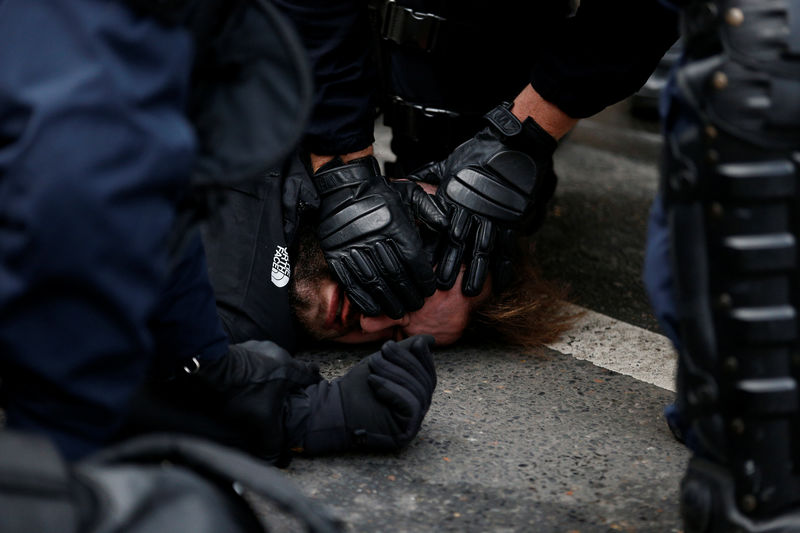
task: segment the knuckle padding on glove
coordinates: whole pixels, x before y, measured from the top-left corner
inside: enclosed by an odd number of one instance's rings
[[[403,310],[398,299],[383,277],[379,276],[380,267],[376,266],[374,259],[370,257],[370,251],[366,249],[352,249],[350,252],[350,258],[345,258],[344,263],[366,287],[366,290],[373,299],[379,300],[380,306],[390,318],[398,318],[403,315]],[[369,312],[365,309],[365,313]]]
[[[529,195],[533,192],[536,182],[537,170],[537,166],[533,159],[528,155],[522,152],[516,151],[502,151],[491,158],[487,161],[486,166],[494,171],[512,184],[524,194]]]
[[[468,167],[460,170],[456,174],[447,184],[445,191],[448,198],[478,214],[495,218],[499,220],[508,221],[516,220],[523,214],[529,203],[528,195],[513,187],[508,184],[500,182],[497,177]]]
[[[403,256],[394,240],[389,240],[377,243],[372,247],[375,253],[382,272],[388,280],[399,288],[412,291],[413,294],[404,296],[410,296],[415,300],[418,295],[418,288],[410,283],[409,272],[405,265],[400,259]],[[416,257],[407,259],[407,264],[411,267],[410,272],[415,273]],[[429,279],[419,279],[420,288],[425,289]]]
[[[328,262],[330,267],[334,272],[334,274],[338,277],[340,282],[349,288],[354,283],[345,265],[343,265],[341,260],[337,259],[332,259]]]
[[[360,284],[353,280],[351,273],[355,274],[355,266],[349,263],[349,258],[343,258],[341,263],[335,260],[330,262],[330,266],[339,280],[343,285],[353,303],[363,310],[365,314],[372,315],[376,315],[380,312],[378,306],[372,298]]]
[[[355,272],[355,267],[346,256],[339,260],[331,260],[329,266],[347,291],[355,290],[362,291],[364,290],[357,281],[353,279]]]
[[[370,260],[366,255],[366,251],[359,249],[352,249],[350,252],[350,257],[349,262],[346,258],[345,264],[351,267],[352,272],[354,272],[361,282],[370,283],[376,281],[377,273],[375,268]]]
[[[447,290],[451,288],[454,284],[460,271],[461,259],[463,255],[463,248],[459,247],[449,246],[439,262],[440,266],[437,272],[437,278],[440,288]]]
[[[464,277],[462,291],[467,296],[476,296],[479,294],[487,275],[487,261],[485,257],[481,256],[475,256],[470,265],[466,276]]]
[[[315,186],[321,194],[327,194],[335,190],[361,184],[375,176],[380,174],[380,169],[377,162],[374,158],[363,158],[334,168],[334,169],[317,173],[314,177]]]
[[[483,220],[477,229],[475,240],[475,253],[487,253],[492,250],[494,243],[494,226],[490,220]]]
[[[491,220],[483,219],[480,223],[476,232],[474,240],[471,259],[467,267],[465,275],[462,282],[462,292],[468,296],[475,296],[479,294],[488,274],[488,270],[489,254],[493,251],[495,233],[494,226]]]
[[[453,215],[450,231],[451,240],[463,246],[463,241],[469,233],[472,226],[473,218],[471,213],[463,209],[457,209]]]
[[[465,246],[465,240],[468,235],[473,224],[473,216],[468,211],[458,208],[453,211],[452,220],[449,233],[449,242],[446,243],[440,253],[438,262],[439,268],[436,273],[438,284],[440,288],[448,289],[452,287],[459,273]]]
[[[359,240],[365,235],[375,233],[387,227],[393,221],[391,212],[382,199],[376,196],[366,198],[355,203],[324,219],[319,227],[320,243],[323,249],[338,248],[349,242]]]
[[[388,275],[396,276],[402,274],[402,266],[396,256],[393,249],[383,242],[379,242],[373,247],[379,260],[378,263],[382,271]]]
[[[394,309],[396,316],[392,318],[398,318],[404,314],[403,310],[410,312],[421,308],[424,303],[424,298],[409,278],[406,270],[403,265],[398,259],[398,253],[390,243],[378,243],[374,248],[374,253],[377,257],[376,262],[382,276],[386,280],[388,287],[392,292],[392,296],[404,305],[402,309]],[[430,283],[426,281],[421,288],[426,289]]]

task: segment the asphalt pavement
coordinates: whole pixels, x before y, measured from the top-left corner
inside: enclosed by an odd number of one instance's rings
[[[295,459],[284,472],[309,495],[331,509],[354,532],[584,532],[607,531],[663,532],[681,531],[677,494],[689,453],[673,439],[664,422],[661,410],[673,400],[672,384],[675,356],[651,314],[640,278],[647,214],[658,180],[657,163],[660,145],[657,122],[637,120],[624,102],[579,125],[557,150],[555,161],[559,184],[547,221],[537,237],[536,258],[546,276],[567,282],[571,287],[570,301],[588,310],[585,318],[556,344],[531,351],[518,350],[491,341],[465,343],[435,350],[439,382],[429,413],[415,442],[399,453]],[[328,378],[341,374],[372,350],[304,352],[299,357],[318,362]],[[378,142],[385,147],[387,132],[381,128]]]

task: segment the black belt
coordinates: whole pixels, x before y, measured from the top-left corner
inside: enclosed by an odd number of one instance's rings
[[[443,25],[448,23],[444,17],[430,13],[418,12],[406,7],[400,6],[393,0],[385,2],[382,13],[381,35],[385,39],[400,45],[416,47],[424,51],[429,52],[435,49],[440,37]]]
[[[417,11],[397,4],[396,0],[370,0],[369,7],[376,12],[381,23],[380,28],[381,38],[399,45],[412,47],[425,52],[432,52],[446,45],[447,41],[456,41],[451,45],[456,47],[459,40],[463,42],[479,36],[482,28],[480,20],[456,20],[432,13]],[[564,5],[563,16],[574,14],[580,4],[580,0],[565,0]]]
[[[384,108],[384,123],[392,128],[393,134],[405,137],[417,142],[433,141],[446,142],[456,137],[463,137],[466,130],[474,134],[482,125],[483,113],[463,113],[406,102],[398,96],[392,96]]]
[[[385,41],[419,50],[425,52],[433,52],[447,46],[447,42],[452,41],[458,42],[458,39],[469,39],[480,34],[480,24],[456,20],[432,13],[417,11],[397,4],[395,0],[370,0],[369,5],[370,9],[374,11],[380,23],[379,29],[381,38]]]

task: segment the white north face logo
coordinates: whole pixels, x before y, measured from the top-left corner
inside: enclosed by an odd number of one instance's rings
[[[290,270],[289,255],[286,247],[282,246],[277,246],[273,259],[271,274],[271,280],[274,285],[281,288],[288,284],[290,277]]]

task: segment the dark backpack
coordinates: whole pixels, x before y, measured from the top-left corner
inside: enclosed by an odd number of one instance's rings
[[[261,521],[253,509],[253,504],[263,504],[293,516],[303,530],[316,533],[334,533],[342,530],[342,523],[334,519],[324,508],[304,495],[273,467],[241,453],[206,441],[174,435],[153,435],[124,442],[77,463],[67,464],[48,440],[42,437],[11,431],[0,431],[0,531],[8,533],[262,533],[269,530],[269,516]]]

